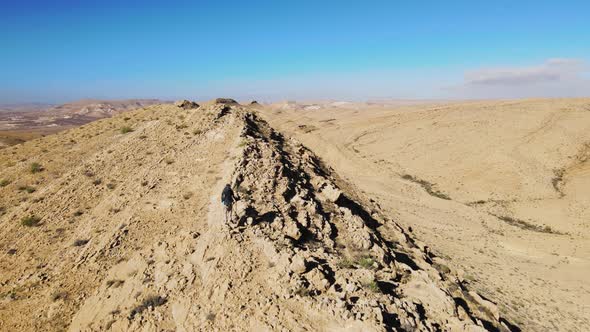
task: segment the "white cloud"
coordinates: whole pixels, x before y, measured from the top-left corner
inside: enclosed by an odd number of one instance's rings
[[[539,65],[516,67],[510,67],[484,68],[467,71],[464,76],[463,84],[450,89],[451,93],[458,97],[477,98],[510,98],[533,97],[569,97],[590,96],[590,81],[586,76],[590,69],[583,60],[570,58],[553,58],[545,61]]]
[[[550,59],[538,66],[482,69],[467,72],[465,76],[465,80],[467,84],[484,85],[523,85],[557,81],[567,79],[575,78],[587,68],[582,61],[577,59]]]

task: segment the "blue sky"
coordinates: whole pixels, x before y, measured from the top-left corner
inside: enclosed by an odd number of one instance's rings
[[[590,95],[588,64],[590,60],[590,1],[582,1],[209,1],[25,1],[0,0],[0,102],[59,102],[82,98],[121,98],[140,97],[205,99],[222,95],[243,99],[255,98],[260,100],[325,98],[351,100],[381,98],[504,98],[538,96],[567,96]]]

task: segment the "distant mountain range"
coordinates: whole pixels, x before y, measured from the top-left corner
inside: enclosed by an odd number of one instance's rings
[[[98,119],[110,117],[119,113],[156,104],[169,103],[155,99],[102,100],[85,99],[60,105],[54,105],[37,103],[0,105],[0,130],[23,130],[47,127],[80,125]]]
[[[55,105],[39,103],[7,104],[0,104],[0,148],[10,145],[21,143],[28,140],[74,127],[80,126],[99,119],[108,118],[120,113],[146,107],[155,104],[165,104],[171,102],[154,99],[101,100],[91,99],[85,99],[59,105]]]

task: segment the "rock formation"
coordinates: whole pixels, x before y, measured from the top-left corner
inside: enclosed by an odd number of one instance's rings
[[[192,109],[199,108],[199,104],[198,104],[195,102],[187,100],[179,100],[174,103],[174,105],[180,108],[185,109]]]

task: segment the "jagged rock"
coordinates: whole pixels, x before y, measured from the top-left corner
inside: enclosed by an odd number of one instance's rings
[[[248,261],[251,254],[261,252],[268,260],[268,268],[257,259],[232,279],[237,283],[250,282],[253,269],[264,269],[253,274],[265,276],[271,294],[260,288],[248,295],[269,298],[272,293],[302,308],[312,308],[322,315],[327,314],[338,320],[349,319],[365,325],[360,330],[406,329],[420,331],[432,331],[444,327],[451,331],[466,331],[480,328],[476,323],[479,319],[496,328],[501,328],[500,317],[486,303],[469,294],[462,284],[458,283],[445,263],[430,254],[425,245],[412,239],[396,222],[385,217],[379,207],[343,189],[348,187],[332,170],[322,165],[312,153],[293,140],[285,138],[242,106],[221,104],[211,106],[211,110],[222,112],[224,127],[232,124],[243,125],[239,132],[240,156],[234,162],[235,168],[231,178],[239,189],[241,199],[236,204],[236,214],[247,225],[222,234],[223,238],[232,237],[228,243],[238,243],[239,247],[227,253],[226,259],[239,255],[239,260]],[[202,258],[196,261],[202,274],[206,276],[224,264],[221,258],[207,264],[210,255],[214,259],[214,250],[207,254],[202,249]],[[274,300],[260,303],[258,309],[284,311],[280,302]],[[209,281],[208,285],[224,288],[223,283]],[[273,330],[284,321],[273,319]],[[464,302],[469,311],[461,309],[455,304]],[[250,209],[257,211],[256,216],[248,215]],[[374,227],[379,223],[386,227]],[[485,308],[480,314],[478,307]]]
[[[305,228],[309,227],[309,222],[310,218],[309,217],[309,213],[306,211],[301,211],[297,216],[297,223],[298,221],[300,225]]]
[[[246,214],[249,207],[249,203],[244,200],[238,200],[235,204],[235,213],[238,218],[238,220],[242,219]]]
[[[295,256],[292,261],[290,265],[290,270],[295,273],[300,274],[304,274],[307,270],[306,262],[304,258],[299,256]]]
[[[328,183],[325,183],[320,192],[321,196],[331,202],[336,202],[340,197],[342,193],[340,190],[333,185]]]
[[[180,108],[185,109],[194,109],[199,108],[199,104],[196,103],[188,100],[179,100],[174,103],[174,105]]]
[[[284,229],[285,235],[295,240],[299,240],[301,237],[301,232],[299,228],[295,222],[291,221],[285,223],[285,227]]]
[[[309,272],[305,275],[313,287],[318,290],[322,291],[322,292],[327,290],[330,285],[329,281],[326,278],[322,272],[318,268],[314,268]]]
[[[477,304],[480,309],[481,307],[480,312],[481,312],[487,315],[491,315],[495,320],[499,320],[500,318],[500,314],[498,309],[496,305],[493,303],[482,298],[480,295],[473,291],[470,291],[469,294]]]
[[[347,283],[345,287],[345,290],[350,293],[351,293],[357,290],[358,288],[356,284],[352,283]]]

